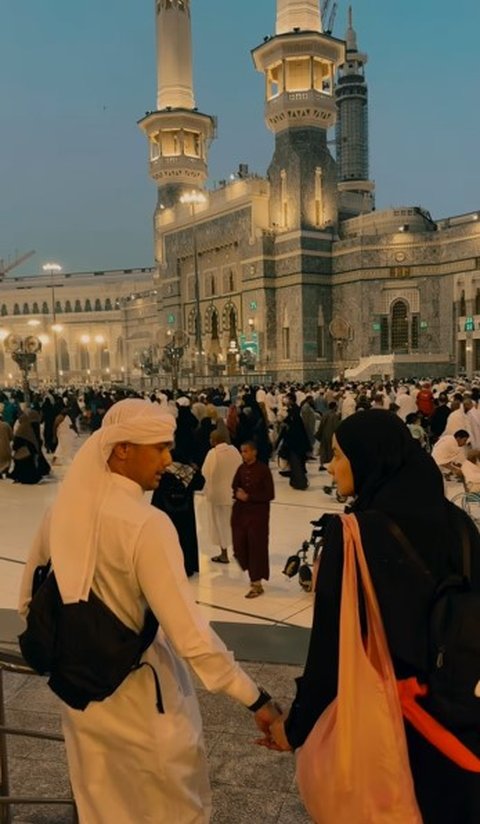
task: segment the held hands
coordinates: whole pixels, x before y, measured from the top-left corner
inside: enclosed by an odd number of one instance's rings
[[[284,726],[284,717],[281,709],[278,704],[270,701],[258,710],[255,714],[255,722],[265,737],[256,740],[256,743],[269,749],[284,752],[291,752],[292,748],[289,743],[286,736]]]

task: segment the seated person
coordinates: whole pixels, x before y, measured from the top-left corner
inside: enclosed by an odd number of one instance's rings
[[[477,462],[480,457],[480,452],[477,450],[473,450],[468,454],[468,458],[461,465],[461,470],[467,492],[478,494],[480,493],[480,464]]]
[[[426,447],[427,439],[425,430],[421,424],[421,414],[418,412],[412,412],[407,415],[405,420],[408,428],[411,434],[414,439],[419,441],[420,445],[424,448]]]
[[[468,432],[463,429],[459,429],[452,435],[445,435],[437,441],[432,450],[432,457],[442,472],[447,478],[452,473],[457,476],[461,476],[461,465],[466,461],[467,457],[465,448],[470,436]]]

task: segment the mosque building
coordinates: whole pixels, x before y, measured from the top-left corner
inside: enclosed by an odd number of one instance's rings
[[[275,31],[252,51],[253,67],[265,77],[265,122],[276,138],[273,155],[265,177],[252,174],[244,163],[233,178],[213,188],[208,185],[208,150],[216,135],[217,119],[197,108],[194,91],[191,16],[194,0],[156,0],[157,60],[157,106],[138,122],[148,141],[150,175],[159,191],[154,216],[155,267],[149,270],[58,277],[65,330],[62,374],[69,379],[106,379],[107,350],[110,374],[117,380],[170,369],[172,348],[183,355],[180,365],[183,382],[234,380],[241,374],[257,380],[315,380],[342,374],[357,380],[378,376],[435,376],[480,371],[480,212],[434,220],[426,209],[414,206],[375,210],[375,186],[369,175],[367,57],[359,48],[350,8],[345,41],[326,31],[319,0],[277,0]],[[0,283],[0,325],[21,332],[25,305],[45,325],[49,300],[36,294],[32,278],[13,283],[11,278]],[[52,366],[42,354],[39,376]],[[330,150],[332,129],[335,133],[335,157]],[[0,353],[0,379],[7,366]]]

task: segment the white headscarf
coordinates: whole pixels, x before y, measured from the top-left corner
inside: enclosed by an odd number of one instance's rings
[[[156,403],[139,399],[128,399],[115,404],[104,417],[101,428],[93,434],[78,452],[64,479],[52,508],[50,532],[50,547],[52,564],[63,602],[74,603],[88,599],[95,569],[101,510],[112,481],[112,474],[107,463],[115,444],[125,442],[137,444],[169,443],[173,441],[176,423],[174,418],[168,414]]]

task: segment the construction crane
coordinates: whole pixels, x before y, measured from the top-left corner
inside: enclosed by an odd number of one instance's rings
[[[332,0],[323,0],[321,7],[321,16],[323,28],[326,34],[331,35],[333,30],[339,3],[335,0],[332,4]]]
[[[15,268],[35,254],[35,250],[32,250],[20,256],[17,256],[13,261],[5,263],[3,259],[0,259],[0,282],[6,274]]]

